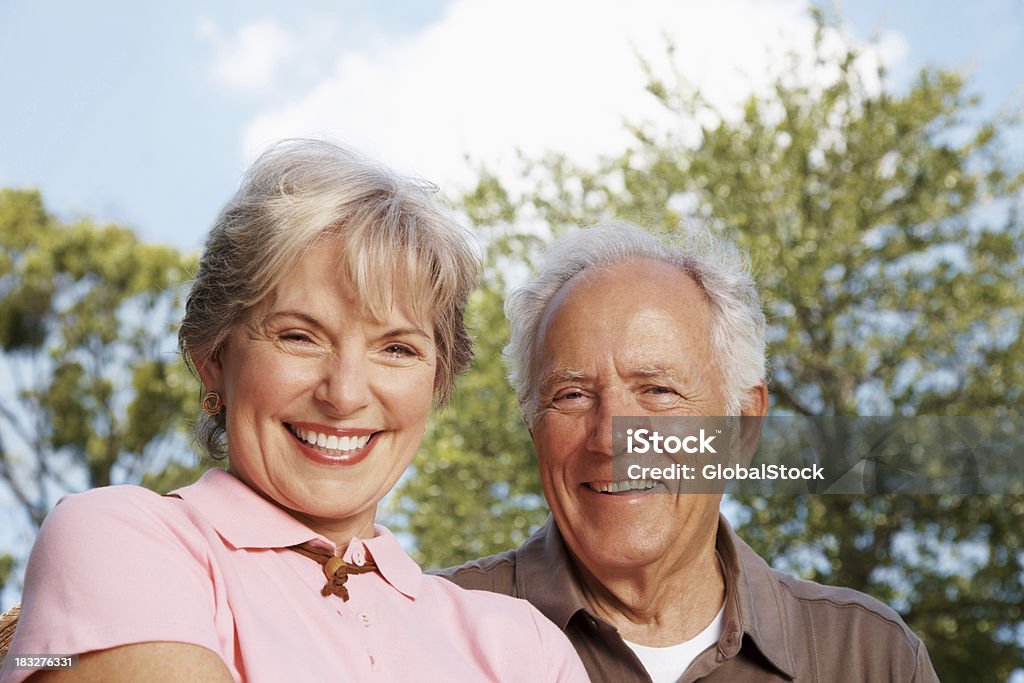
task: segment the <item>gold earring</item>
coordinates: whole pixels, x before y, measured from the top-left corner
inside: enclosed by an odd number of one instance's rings
[[[223,402],[221,396],[215,391],[208,391],[205,395],[202,401],[202,408],[205,413],[212,416],[220,413],[223,407]]]

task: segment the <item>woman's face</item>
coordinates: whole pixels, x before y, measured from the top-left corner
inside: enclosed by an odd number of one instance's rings
[[[318,532],[340,543],[354,535],[370,537],[377,502],[390,490],[408,466],[424,434],[431,405],[436,363],[432,321],[413,318],[406,293],[396,286],[393,308],[378,320],[362,308],[350,284],[339,274],[337,246],[318,246],[284,278],[274,292],[229,337],[218,359],[200,369],[205,384],[221,393],[225,406],[230,469],[235,475]]]

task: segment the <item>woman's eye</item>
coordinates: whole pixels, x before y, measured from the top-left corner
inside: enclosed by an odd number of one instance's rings
[[[415,350],[408,346],[403,344],[389,344],[385,349],[385,353],[390,356],[403,358],[414,357],[418,355]]]
[[[300,332],[287,332],[280,335],[280,339],[284,341],[306,343],[312,342],[312,339],[308,334]]]
[[[556,395],[554,401],[570,400],[577,400],[583,398],[583,393],[580,391],[569,391]]]

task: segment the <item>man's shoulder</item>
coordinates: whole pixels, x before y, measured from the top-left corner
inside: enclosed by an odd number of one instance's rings
[[[785,611],[791,624],[801,624],[814,633],[828,633],[840,638],[850,636],[871,634],[905,643],[915,649],[919,640],[896,611],[877,599],[857,590],[839,586],[832,586],[801,578],[773,568],[741,539],[733,535],[733,540],[744,568],[744,572],[755,594],[761,596],[756,602],[758,609],[768,609],[774,602]]]
[[[828,670],[827,661],[833,661],[838,670],[842,670],[844,657],[822,656],[822,653],[855,652],[871,659],[886,670],[875,674],[908,676],[921,675],[921,680],[932,680],[923,673],[931,670],[924,644],[903,621],[897,611],[877,599],[853,589],[825,585],[799,579],[790,574],[774,571],[782,597],[791,618],[804,626],[795,633],[807,635],[812,652],[807,653],[818,658],[818,665]]]
[[[905,623],[897,612],[873,597],[849,588],[828,586],[775,571],[792,628],[790,636],[796,636],[794,646],[798,650],[805,648],[805,662],[814,662],[813,668],[827,677],[847,676],[852,680],[910,680],[923,682],[938,681],[923,643]]]
[[[834,627],[845,622],[849,628],[880,630],[905,638],[910,642],[916,643],[917,638],[895,610],[869,595],[850,588],[826,585],[796,577],[780,571],[773,571],[784,594],[799,606],[799,611],[809,620]]]
[[[502,553],[474,560],[461,565],[431,572],[448,580],[463,588],[473,590],[481,590],[518,597],[516,589],[516,574],[517,550],[510,550]]]

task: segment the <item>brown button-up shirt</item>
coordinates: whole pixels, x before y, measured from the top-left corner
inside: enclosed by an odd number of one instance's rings
[[[725,572],[726,600],[723,632],[716,645],[702,652],[686,670],[679,683],[695,681],[763,682],[767,681],[850,682],[932,682],[938,680],[922,643],[891,608],[866,595],[850,589],[823,586],[775,571],[732,531],[727,522],[721,517],[715,545]],[[566,632],[595,682],[622,683],[651,681],[644,667],[613,626],[594,615],[584,597],[568,553],[554,522],[550,520],[518,549],[445,570],[441,574],[464,588],[487,590],[526,599]],[[686,596],[680,596],[679,609],[686,609]]]

